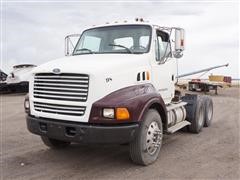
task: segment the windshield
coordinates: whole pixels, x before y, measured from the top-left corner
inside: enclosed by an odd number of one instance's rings
[[[73,55],[87,54],[100,53],[134,53],[132,54],[141,53],[146,53],[149,51],[151,32],[151,27],[147,25],[123,25],[119,26],[115,26],[103,27],[95,28],[84,31],[79,40],[74,50]]]

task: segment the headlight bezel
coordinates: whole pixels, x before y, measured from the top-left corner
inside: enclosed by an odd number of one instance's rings
[[[115,118],[115,109],[113,108],[103,108],[102,113],[102,115],[104,118],[113,119]]]

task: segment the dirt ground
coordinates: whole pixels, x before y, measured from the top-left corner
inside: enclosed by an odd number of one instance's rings
[[[132,164],[129,160],[128,147],[123,145],[105,146],[84,146],[76,144],[62,150],[52,150],[43,145],[39,137],[28,132],[25,121],[25,116],[23,107],[24,95],[19,94],[11,95],[1,95],[1,120],[1,179],[81,179],[165,179],[240,179],[240,130],[239,126],[240,114],[240,88],[230,88],[225,90],[220,90],[218,96],[211,93],[214,103],[214,117],[212,126],[208,128],[204,128],[200,134],[192,134],[184,132],[178,132],[172,135],[165,136],[159,159],[152,165],[145,167]]]

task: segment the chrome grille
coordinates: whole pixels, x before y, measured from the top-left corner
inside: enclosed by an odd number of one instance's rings
[[[87,101],[88,94],[89,80],[89,76],[85,74],[79,74],[65,73],[58,75],[51,73],[39,73],[35,75],[34,82],[34,94],[33,94],[35,98],[48,99],[67,101],[76,101],[83,102]]]
[[[66,105],[52,104],[48,103],[34,102],[34,108],[36,111],[50,113],[63,115],[80,116],[84,115],[86,108],[85,106],[78,106]]]

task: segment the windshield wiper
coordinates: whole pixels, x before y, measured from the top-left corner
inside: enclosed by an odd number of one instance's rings
[[[133,53],[130,49],[125,46],[118,44],[109,44],[109,46],[114,46],[121,47],[125,49],[130,53],[132,54]]]
[[[95,53],[93,51],[87,48],[80,48],[82,49],[77,49],[76,52],[83,51],[87,51],[92,54]]]

